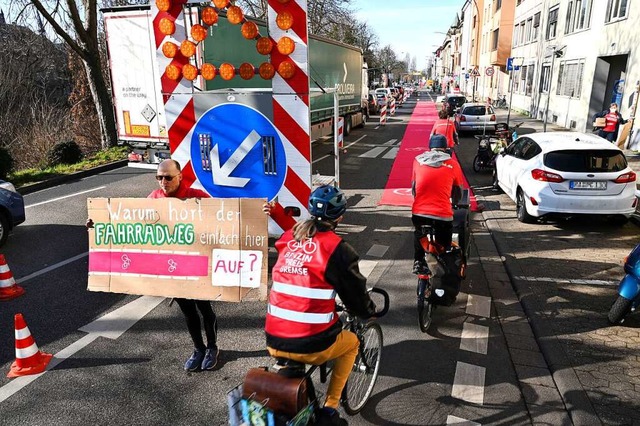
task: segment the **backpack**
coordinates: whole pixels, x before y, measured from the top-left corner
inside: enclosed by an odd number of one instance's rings
[[[456,246],[452,246],[451,250],[438,254],[427,252],[426,256],[427,264],[431,272],[431,276],[430,280],[432,288],[430,299],[432,303],[439,305],[449,306],[454,303],[459,292],[464,273],[464,265],[463,254],[461,248]],[[444,296],[438,296],[437,292],[438,289],[444,290]]]

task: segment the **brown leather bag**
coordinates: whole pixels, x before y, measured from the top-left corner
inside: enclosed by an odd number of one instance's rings
[[[243,383],[243,398],[251,399],[264,405],[275,413],[293,417],[301,410],[308,405],[307,383],[305,377],[292,378],[288,378],[273,372],[267,371],[267,368],[253,368],[248,371]]]

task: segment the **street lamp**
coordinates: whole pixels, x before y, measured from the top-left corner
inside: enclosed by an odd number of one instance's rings
[[[556,46],[551,46],[552,52],[551,56],[552,60],[549,75],[549,90],[545,107],[543,127],[543,132],[546,132],[546,128],[548,115],[548,110],[550,101],[551,93],[551,87],[553,79],[553,73],[555,58],[558,57],[562,57],[564,53],[563,51],[566,46],[563,46],[559,48]]]

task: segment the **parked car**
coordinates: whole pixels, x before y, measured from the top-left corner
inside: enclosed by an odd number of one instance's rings
[[[460,111],[455,116],[455,125],[458,133],[462,133],[468,131],[483,131],[486,133],[494,133],[496,124],[496,116],[493,108],[482,103],[465,103],[460,107]]]
[[[546,215],[557,215],[570,216],[580,214],[607,215],[619,223],[624,223],[634,213],[637,201],[635,194],[636,190],[636,175],[628,165],[624,154],[617,146],[595,135],[576,132],[548,132],[531,134],[518,138],[497,156],[494,177],[494,186],[502,189],[516,204],[517,217],[521,222],[530,223]]]
[[[379,108],[380,108],[384,105],[389,106],[390,104],[390,95],[388,95],[384,92],[380,92],[376,91],[376,96]]]
[[[21,194],[17,192],[13,184],[2,180],[0,180],[0,246],[2,246],[7,240],[9,232],[16,226],[25,221],[25,211],[23,198]]]
[[[455,114],[456,110],[466,103],[466,99],[464,95],[450,93],[445,95],[445,101],[444,99],[449,116],[451,117]]]
[[[377,96],[380,93],[384,93],[389,100],[389,102],[392,95],[391,89],[387,87],[385,88],[379,88],[375,89],[375,92]]]
[[[370,91],[368,94],[368,98],[367,102],[368,108],[368,114],[371,115],[377,115],[379,112],[380,107],[375,91]]]

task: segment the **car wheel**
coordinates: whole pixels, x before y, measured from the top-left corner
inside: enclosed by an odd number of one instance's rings
[[[516,211],[518,220],[523,223],[534,223],[536,219],[527,212],[526,205],[526,201],[522,190],[518,189],[516,197]]]
[[[345,137],[349,135],[351,132],[352,128],[351,117],[350,115],[346,115],[344,118],[344,135]]]
[[[0,213],[0,246],[4,245],[8,237],[9,231],[9,223],[7,218],[5,214]]]

